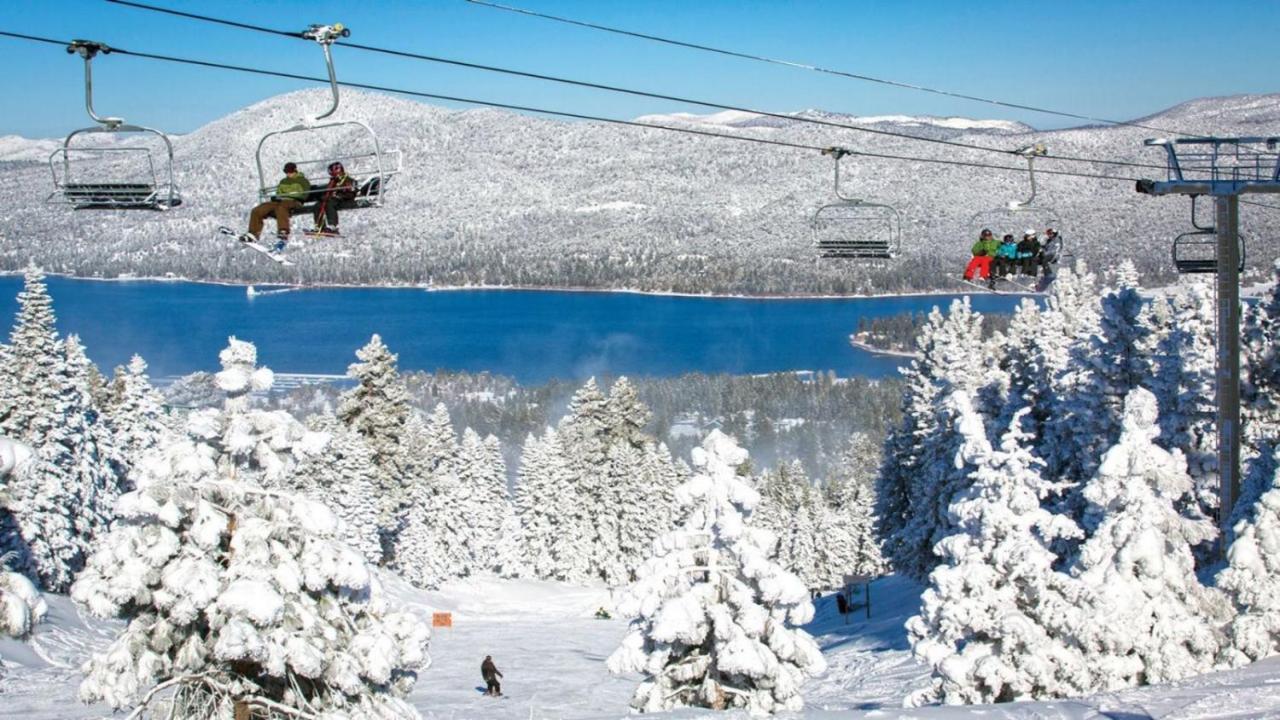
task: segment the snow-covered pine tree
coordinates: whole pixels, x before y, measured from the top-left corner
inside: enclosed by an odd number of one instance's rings
[[[419,433],[411,421],[406,445],[414,454],[413,465],[418,473],[395,549],[397,567],[406,578],[420,587],[432,588],[449,579],[463,576],[473,571],[476,530],[473,525],[475,508],[468,489],[464,488],[458,470],[459,445],[446,407],[439,403]]]
[[[463,434],[459,449],[457,468],[460,495],[457,501],[462,507],[462,517],[469,519],[471,530],[468,541],[472,566],[468,572],[490,571],[498,565],[499,546],[504,542],[503,529],[511,510],[506,481],[506,470],[499,442],[493,435],[483,439],[472,428],[467,428]]]
[[[207,448],[204,452],[217,460],[227,477],[268,487],[281,486],[295,471],[300,461],[320,450],[325,439],[322,434],[311,432],[284,410],[270,411],[252,407],[251,393],[270,389],[275,379],[271,369],[257,367],[256,346],[230,336],[227,347],[218,354],[222,369],[216,375],[217,384],[224,396],[223,407],[193,411],[186,419],[185,436]]]
[[[106,411],[116,434],[116,442],[126,467],[131,468],[137,464],[145,453],[171,440],[175,432],[165,423],[164,398],[151,384],[147,374],[147,364],[140,355],[134,355],[126,367],[118,368],[114,384],[114,401]]]
[[[799,691],[804,678],[825,671],[825,662],[815,642],[804,631],[786,627],[810,621],[813,611],[803,582],[771,561],[769,550],[775,542],[768,531],[753,527],[748,521],[759,496],[737,472],[748,456],[731,438],[714,430],[694,452],[695,475],[676,492],[680,502],[690,510],[684,526],[661,537],[654,545],[655,556],[646,561],[620,609],[633,617],[630,632],[606,663],[613,673],[638,672],[645,674],[631,705],[640,711],[661,711],[681,707],[744,708],[753,713],[801,710],[804,704]]]
[[[8,527],[18,535],[8,542],[23,549],[13,563],[48,591],[63,592],[81,567],[96,537],[107,529],[113,504],[120,491],[122,466],[110,433],[88,391],[88,361],[74,335],[65,343],[57,340],[52,304],[40,270],[29,266],[19,298],[19,309],[2,370],[0,425],[6,435],[29,444],[36,454],[27,470],[11,479]]]
[[[958,493],[950,508],[957,532],[938,543],[944,563],[930,573],[929,586],[922,597],[920,613],[906,623],[915,656],[934,668],[933,685],[907,698],[908,706],[930,703],[963,704],[1002,702],[1080,695],[1091,689],[1091,672],[1080,649],[1072,644],[1072,630],[1089,619],[1086,587],[1079,581],[1053,569],[1056,557],[1047,545],[1056,537],[1082,533],[1073,521],[1043,509],[1040,501],[1052,489],[1039,470],[1043,463],[1029,452],[1027,435],[1022,429],[1024,410],[1015,413],[997,451],[990,446],[982,420],[965,392],[954,393],[947,401],[956,408],[956,432],[963,438],[960,453],[973,469],[971,485]]]
[[[411,454],[403,445],[403,441],[409,434],[407,425],[413,414],[406,388],[397,370],[397,356],[390,351],[378,335],[374,334],[368,343],[355,353],[359,362],[349,365],[348,375],[359,383],[341,396],[336,414],[341,421],[364,437],[373,453],[373,461],[378,470],[379,497],[383,500],[381,527],[397,527],[408,504],[417,471],[412,467]],[[388,556],[395,537],[383,537]]]
[[[1049,475],[1075,485],[1063,502],[1063,509],[1073,514],[1089,533],[1097,525],[1097,518],[1083,509],[1088,505],[1079,495],[1086,481],[1095,474],[1103,452],[1118,440],[1125,398],[1134,388],[1150,386],[1153,373],[1151,351],[1157,341],[1156,330],[1150,321],[1147,304],[1140,291],[1137,272],[1129,260],[1120,263],[1115,276],[1116,287],[1102,295],[1098,330],[1086,339],[1076,342],[1071,349],[1072,364],[1064,372],[1061,395],[1057,395],[1051,418],[1046,424],[1040,447]]]
[[[418,714],[403,699],[428,661],[425,650],[430,631],[416,616],[392,610],[361,554],[340,540],[337,519],[322,503],[264,489],[228,471],[242,461],[233,455],[211,456],[198,436],[171,444],[144,461],[136,490],[120,498],[118,522],[72,588],[72,598],[97,617],[126,619],[128,625],[107,650],[91,657],[80,693],[85,702],[103,702],[115,708],[162,703],[162,691],[173,688],[171,717],[232,717],[236,705],[267,718],[318,718],[325,717],[416,718]]]
[[[553,428],[547,428],[542,438],[530,434],[523,444],[514,501],[516,514],[520,525],[519,544],[523,559],[517,566],[505,569],[508,575],[521,575],[527,572],[537,578],[555,578],[561,571],[552,552],[555,535],[570,530],[563,525],[567,519],[559,514],[560,493],[564,490],[558,445],[558,437]]]
[[[618,508],[622,491],[613,480],[610,468],[613,422],[621,416],[599,389],[594,378],[590,378],[574,394],[569,403],[569,412],[559,425],[559,434],[574,503],[563,507],[571,514],[573,526],[585,535],[584,565],[570,573],[581,578],[602,577],[613,585],[624,581],[619,546],[620,540]],[[565,537],[558,540],[552,553],[562,558],[572,558],[575,553],[566,547],[559,546],[579,544],[579,539]]]
[[[341,523],[338,535],[344,542],[359,552],[367,563],[377,567],[382,561],[381,534],[388,529],[379,527],[381,505],[377,493],[377,469],[373,462],[373,453],[362,436],[330,415],[319,415],[309,419],[309,429],[328,437],[323,448],[305,459],[290,479],[292,490],[324,504],[333,512]]]
[[[1227,594],[1234,604],[1238,613],[1227,628],[1228,640],[1221,658],[1228,665],[1245,664],[1280,652],[1280,452],[1268,448],[1269,452],[1254,458],[1249,469],[1251,483],[1265,487],[1250,500],[1241,499],[1241,503],[1248,503],[1247,508],[1238,513],[1227,555],[1228,564],[1216,577],[1215,586]]]
[[[885,556],[896,570],[923,579],[938,560],[930,549],[939,537],[933,537],[936,524],[950,498],[939,499],[937,487],[924,476],[940,461],[939,450],[946,442],[950,429],[938,416],[941,396],[952,389],[975,390],[991,380],[991,375],[1000,371],[986,365],[982,337],[982,316],[972,310],[967,298],[953,302],[947,316],[935,307],[916,339],[918,356],[905,371],[905,386],[901,406],[903,422],[891,431],[885,442],[882,465],[876,484],[878,530]]]
[[[1264,449],[1280,443],[1280,259],[1273,266],[1271,290],[1256,303],[1246,306],[1241,329],[1242,360],[1241,365],[1241,390],[1243,437],[1246,456],[1266,453]]]
[[[866,433],[855,433],[840,463],[840,472],[828,480],[821,492],[822,504],[819,517],[817,567],[820,581],[814,588],[840,588],[846,575],[880,576],[887,569],[875,531],[874,498],[875,457],[879,454],[879,447]]]
[[[301,483],[293,475],[304,460],[317,452],[324,435],[308,432],[287,413],[252,409],[248,393],[271,386],[271,371],[257,367],[254,345],[231,338],[220,356],[223,368],[216,379],[225,396],[222,407],[193,412],[179,437],[146,456],[137,471],[137,489],[119,498],[117,523],[92,556],[72,589],[72,598],[96,616],[125,618],[129,624],[110,647],[90,660],[80,696],[87,701],[102,701],[114,707],[172,701],[174,717],[230,717],[237,703],[265,717],[314,718],[336,713],[375,718],[411,718],[417,715],[403,700],[420,668],[425,666],[426,626],[409,614],[388,611],[387,602],[360,553],[339,539],[339,521],[323,504],[262,486],[295,487]],[[168,688],[176,691],[169,700],[158,700]]]
[[[6,381],[0,384],[5,396],[0,398],[0,430],[7,436],[21,440],[33,440],[49,433],[56,421],[53,415],[62,387],[63,363],[58,361],[63,354],[55,327],[56,320],[42,269],[29,264],[24,272],[24,287],[17,297],[19,307],[0,371]]]
[[[668,530],[676,526],[675,491],[683,479],[666,446],[648,441],[640,449],[628,443],[616,444],[611,460],[611,470],[620,486],[619,529],[620,581],[630,582],[647,556],[654,540]]]
[[[1197,282],[1182,287],[1166,301],[1152,300],[1153,308],[1160,308],[1162,302],[1167,302],[1167,309],[1152,314],[1168,323],[1154,350],[1154,375],[1150,385],[1160,407],[1161,446],[1180,450],[1187,461],[1188,469],[1195,485],[1193,500],[1186,510],[1203,517],[1216,518],[1219,505],[1219,489],[1216,452],[1216,410],[1214,400],[1216,393],[1216,312],[1212,289],[1207,283]]]
[[[1159,433],[1157,400],[1150,391],[1138,387],[1125,397],[1119,438],[1107,452],[1082,493],[1092,516],[1099,519],[1097,529],[1081,548],[1075,574],[1099,597],[1099,609],[1076,630],[1096,677],[1097,688],[1107,690],[1130,685],[1167,682],[1211,669],[1222,644],[1221,625],[1230,618],[1230,609],[1219,591],[1201,585],[1195,573],[1191,547],[1217,534],[1211,522],[1184,517],[1175,506],[1194,489],[1179,451],[1168,452],[1154,442]]]
[[[48,606],[40,592],[31,581],[22,574],[7,570],[7,556],[0,556],[0,638],[5,637],[23,639],[30,635],[36,625],[44,619],[48,611]]]
[[[8,438],[0,437],[0,636],[23,638],[29,634],[34,626],[44,618],[48,608],[42,596],[31,581],[23,575],[10,570],[10,563],[26,566],[26,552],[8,515],[8,507],[11,499],[6,489],[10,479],[19,473],[25,472],[34,452],[30,448]]]

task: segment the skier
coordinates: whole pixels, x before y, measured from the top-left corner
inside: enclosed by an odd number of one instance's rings
[[[283,168],[285,176],[279,183],[271,199],[258,205],[251,211],[248,232],[239,236],[240,242],[257,243],[261,236],[265,220],[270,215],[275,215],[277,230],[277,241],[273,249],[280,253],[285,247],[290,231],[290,215],[296,210],[301,208],[311,189],[310,181],[298,170],[296,163],[288,161]]]
[[[502,695],[501,688],[497,678],[503,677],[503,675],[496,667],[490,655],[487,654],[481,666],[482,677],[486,684],[486,695],[497,697]]]
[[[318,194],[320,199],[315,208],[314,215],[316,234],[330,236],[339,236],[338,215],[339,208],[345,203],[355,200],[357,189],[355,179],[347,174],[341,161],[328,164],[329,181],[323,190],[312,192],[313,196]]]
[[[995,274],[1000,277],[1004,277],[1014,270],[1017,264],[1017,258],[1018,244],[1016,243],[1012,234],[1006,234],[999,245],[993,265]]]
[[[1024,233],[1022,241],[1018,243],[1016,254],[1023,274],[1034,276],[1038,274],[1037,268],[1040,263],[1041,245],[1035,230],[1027,229]]]
[[[997,252],[999,244],[995,239],[990,229],[983,229],[980,234],[980,239],[971,247],[973,257],[964,271],[963,280],[971,281],[978,277],[991,278],[991,263]]]

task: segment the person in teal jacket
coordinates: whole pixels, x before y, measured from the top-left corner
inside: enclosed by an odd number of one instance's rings
[[[292,213],[301,208],[307,199],[311,189],[311,185],[307,178],[298,170],[296,163],[288,161],[283,168],[285,176],[278,184],[275,193],[269,201],[260,204],[251,210],[248,234],[240,236],[243,242],[257,242],[260,238],[266,218],[272,215],[276,218],[277,236],[276,250],[282,250],[290,232],[290,220]]]
[[[1019,258],[1018,251],[1018,245],[1012,234],[1006,234],[998,247],[994,264],[994,271],[997,276],[1004,277],[1016,270]]]

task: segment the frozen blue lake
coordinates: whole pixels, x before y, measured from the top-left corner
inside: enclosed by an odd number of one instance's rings
[[[155,378],[217,368],[217,354],[231,334],[258,345],[260,362],[279,372],[341,374],[371,334],[377,332],[399,357],[401,369],[488,371],[532,384],[551,378],[579,379],[593,374],[669,376],[691,372],[748,374],[798,370],[833,370],[841,376],[881,376],[891,373],[903,360],[859,351],[847,343],[859,320],[950,304],[949,296],[828,299],[759,299],[680,297],[619,293],[495,290],[426,291],[421,289],[345,288],[307,289],[249,297],[244,287],[161,281],[90,281],[51,277],[48,281],[61,333],[79,333],[91,358],[106,372],[138,352],[146,359]],[[0,277],[0,312],[7,337],[22,281],[20,276]],[[1013,296],[974,294],[974,307],[985,312],[1011,312],[1018,300]]]

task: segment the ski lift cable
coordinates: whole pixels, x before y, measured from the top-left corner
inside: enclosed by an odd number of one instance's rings
[[[622,29],[502,4],[485,0],[465,0],[470,4],[629,37],[716,54],[852,79],[1003,107],[1116,126],[1131,127],[1190,137],[1204,137],[1203,135],[1149,125],[1137,122],[1115,120],[969,94],[803,63],[672,39],[655,35]]]
[[[519,70],[424,54],[410,51],[385,48],[346,41],[340,41],[335,44],[354,49],[398,57],[447,65],[610,92],[731,111],[741,112],[795,122],[805,123],[909,140],[943,145],[962,149],[1016,156],[1017,151],[940,138],[936,138],[821,119],[762,110],[710,101]],[[109,3],[285,37],[300,38],[300,33],[265,27],[125,0],[105,0]],[[1163,170],[1167,166],[1120,160],[1111,160],[1064,155],[1045,155],[1043,159]]]
[[[828,146],[814,145],[742,135],[737,135],[557,110],[384,86],[340,80],[338,84],[345,87],[487,107],[598,122],[631,127],[674,132],[811,151],[826,151]],[[130,50],[112,46],[112,52],[121,55],[166,62],[318,83],[327,85],[330,81],[327,77],[311,76],[301,74]],[[1027,168],[933,157],[899,155],[850,149],[849,154],[872,158],[906,162],[914,162],[1010,172],[1023,174]],[[1137,182],[1137,177],[1042,169],[1038,173],[1059,176],[1112,181]],[[0,30],[0,36],[66,47],[67,41],[59,40]]]

